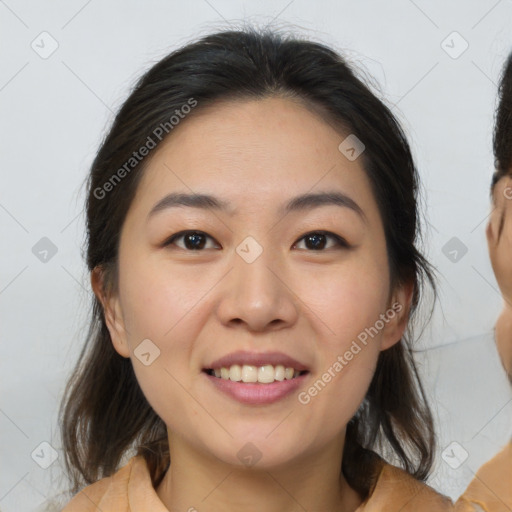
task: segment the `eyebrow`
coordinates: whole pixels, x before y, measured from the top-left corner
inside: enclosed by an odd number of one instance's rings
[[[366,216],[362,209],[352,198],[341,192],[322,191],[317,193],[309,193],[300,195],[293,198],[280,209],[279,213],[284,215],[293,212],[309,210],[326,205],[334,205],[339,207],[348,208],[354,211],[361,217],[364,222],[368,222]],[[148,216],[148,220],[156,214],[166,209],[177,207],[191,207],[201,209],[212,209],[225,212],[230,215],[234,214],[236,210],[231,207],[230,203],[212,195],[202,194],[170,193],[158,201],[149,212]]]

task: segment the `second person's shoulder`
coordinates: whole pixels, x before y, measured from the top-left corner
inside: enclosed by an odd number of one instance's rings
[[[441,494],[425,483],[418,480],[405,471],[395,466],[386,463],[382,466],[377,481],[371,494],[367,501],[357,512],[375,512],[385,510],[400,510],[400,512],[434,512],[454,511],[453,503],[450,498]]]

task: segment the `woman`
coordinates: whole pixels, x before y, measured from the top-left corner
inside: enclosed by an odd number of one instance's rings
[[[504,300],[503,309],[496,323],[495,332],[496,343],[501,360],[510,382],[512,385],[512,55],[511,53],[502,73],[499,89],[499,102],[494,133],[494,152],[496,169],[491,186],[491,192],[493,207],[486,231],[489,253],[494,273]],[[508,512],[512,509],[512,439],[498,454],[480,468],[466,490],[457,502],[457,510],[464,511]]]
[[[212,34],[167,56],[144,75],[120,110],[93,163],[89,179],[87,261],[96,298],[89,337],[62,402],[62,434],[73,493],[88,484],[67,506],[64,512],[92,510],[258,510],[371,511],[393,506],[397,510],[450,510],[452,503],[425,484],[436,449],[431,415],[411,354],[411,323],[425,280],[433,284],[431,268],[415,246],[418,236],[417,194],[418,178],[408,143],[394,116],[355,75],[340,56],[322,45],[272,33],[247,30]]]

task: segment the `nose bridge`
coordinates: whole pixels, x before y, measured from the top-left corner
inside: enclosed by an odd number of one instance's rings
[[[268,243],[267,239],[261,243],[252,236],[248,236],[235,248],[234,264],[235,265],[233,278],[235,281],[234,285],[238,296],[243,296],[252,297],[257,301],[265,299],[267,303],[275,300],[278,293],[279,283],[275,275],[278,270],[279,262]]]
[[[250,329],[258,330],[277,320],[288,322],[293,320],[296,310],[292,295],[288,287],[284,284],[282,266],[278,258],[272,249],[263,245],[269,242],[260,243],[253,237],[248,235],[236,248],[233,257],[233,267],[223,292],[219,312],[224,323],[234,320],[245,322]]]

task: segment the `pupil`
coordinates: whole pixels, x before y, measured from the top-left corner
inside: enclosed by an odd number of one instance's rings
[[[196,250],[197,249],[201,249],[204,245],[204,239],[201,234],[197,233],[190,233],[192,234],[188,234],[185,238],[185,243],[187,247],[188,248]],[[189,242],[193,242],[190,245]],[[202,244],[201,241],[201,237],[202,239]],[[199,240],[199,243],[195,243],[198,242]]]
[[[306,240],[306,245],[308,241],[313,241],[312,247],[315,249],[320,249],[325,247],[325,235],[321,234],[313,234],[308,236]],[[323,239],[321,240],[319,242],[319,239]]]

